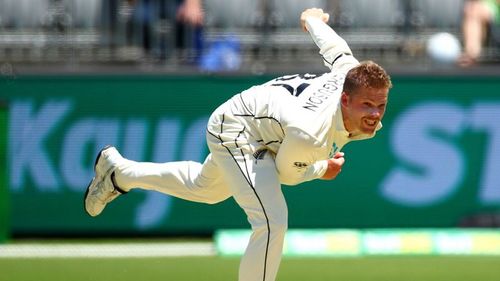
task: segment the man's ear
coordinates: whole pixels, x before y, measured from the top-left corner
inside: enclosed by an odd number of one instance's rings
[[[341,105],[345,107],[348,105],[350,96],[345,92],[342,92],[341,97]]]

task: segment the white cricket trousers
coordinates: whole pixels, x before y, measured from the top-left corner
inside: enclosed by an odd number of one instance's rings
[[[239,275],[239,281],[275,281],[281,259],[285,234],[287,229],[288,215],[286,203],[281,188],[273,156],[270,152],[260,154],[255,152],[260,146],[252,137],[251,133],[235,118],[225,114],[222,106],[210,118],[207,129],[207,141],[210,153],[203,164],[190,161],[163,163],[147,163],[124,160],[115,173],[116,183],[125,190],[138,187],[144,189],[153,190],[187,200],[211,204],[218,203],[232,196],[245,212],[253,230],[250,240],[240,264]]]

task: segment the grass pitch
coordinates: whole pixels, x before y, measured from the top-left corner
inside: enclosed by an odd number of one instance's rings
[[[239,258],[213,257],[178,257],[174,258],[24,258],[6,258],[0,259],[0,281],[61,281],[65,280],[78,281],[135,281],[139,280],[156,281],[173,280],[177,281],[212,280],[216,281],[237,280]],[[381,257],[347,258],[285,258],[282,262],[277,281],[331,280],[374,281],[468,281],[472,280],[491,281],[498,281],[500,270],[500,257],[467,257],[463,256],[425,257]]]

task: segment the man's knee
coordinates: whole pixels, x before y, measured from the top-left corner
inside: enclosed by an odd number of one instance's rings
[[[288,228],[288,226],[287,222],[275,222],[270,224],[270,228],[273,233],[274,231],[274,235],[278,236],[282,236],[284,237],[286,232]]]
[[[253,224],[252,228],[255,234],[256,233],[266,234],[269,232],[271,236],[284,236],[288,228],[288,224],[286,220],[267,219],[267,220],[257,224]]]

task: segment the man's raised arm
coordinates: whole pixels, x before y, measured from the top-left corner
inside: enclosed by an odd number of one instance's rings
[[[329,13],[324,13],[322,9],[314,8],[310,8],[302,12],[300,20],[302,29],[309,32],[313,40],[320,49],[320,54],[322,55],[325,65],[331,69],[335,67],[336,68],[351,67],[360,63],[353,57],[351,50],[344,39],[339,36],[331,27],[326,24],[329,19]]]

